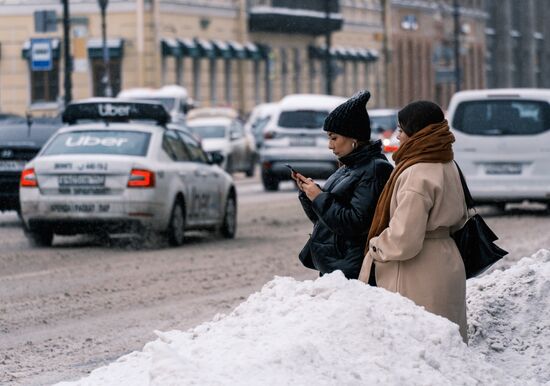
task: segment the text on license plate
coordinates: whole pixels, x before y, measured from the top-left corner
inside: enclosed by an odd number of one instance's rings
[[[290,146],[315,146],[316,142],[314,138],[291,138],[290,141]]]
[[[83,185],[88,186],[92,185],[97,186],[101,186],[105,184],[105,175],[60,175],[58,178],[58,182],[60,186],[81,186]]]
[[[3,160],[1,161],[0,162],[0,171],[22,171],[26,162],[27,161],[9,160]]]
[[[110,204],[81,203],[76,204],[60,203],[50,205],[50,211],[56,213],[95,213],[93,212],[104,213],[110,211]]]
[[[522,163],[494,163],[485,165],[485,170],[487,174],[521,174],[522,170]]]

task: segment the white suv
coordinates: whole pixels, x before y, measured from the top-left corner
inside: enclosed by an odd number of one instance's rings
[[[474,199],[480,204],[495,204],[502,207],[508,202],[520,202],[526,200],[550,203],[550,89],[490,89],[459,92],[452,97],[448,111],[448,118],[456,139],[454,148],[456,160],[462,169]]]

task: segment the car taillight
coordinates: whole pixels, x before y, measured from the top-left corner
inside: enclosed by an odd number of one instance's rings
[[[127,186],[131,188],[150,188],[155,186],[155,176],[154,172],[146,170],[140,169],[131,169],[130,175]]]
[[[38,184],[35,173],[34,168],[24,169],[21,175],[20,182],[20,186],[23,187],[38,187]]]
[[[383,147],[383,151],[387,153],[392,153],[397,151],[399,147],[400,146],[394,145],[387,145]]]
[[[275,137],[275,133],[272,131],[266,131],[264,134],[264,139],[273,139]]]

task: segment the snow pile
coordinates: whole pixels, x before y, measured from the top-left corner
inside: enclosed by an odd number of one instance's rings
[[[504,369],[513,376],[527,378],[532,377],[540,383],[550,382],[550,250],[541,250],[529,258],[524,258],[506,271],[495,271],[491,274],[468,282],[468,303],[469,345],[476,351],[485,355],[488,361]]]
[[[445,319],[426,312],[401,296],[351,280],[346,280],[339,271],[313,281],[300,282],[291,278],[277,277],[226,316],[221,315],[188,331],[157,332],[159,339],[146,345],[143,352],[132,353],[105,367],[93,371],[90,376],[70,385],[307,385],[360,385],[373,384],[396,385],[536,385],[550,381],[550,333],[547,322],[550,318],[549,298],[550,292],[550,251],[543,250],[505,271],[498,271],[469,283],[469,319],[471,339],[469,348],[462,342],[457,326]]]

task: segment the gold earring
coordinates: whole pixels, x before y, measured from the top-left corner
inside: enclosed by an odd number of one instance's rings
[[[355,142],[352,142],[352,148],[355,150],[357,146],[357,142],[353,141]]]

